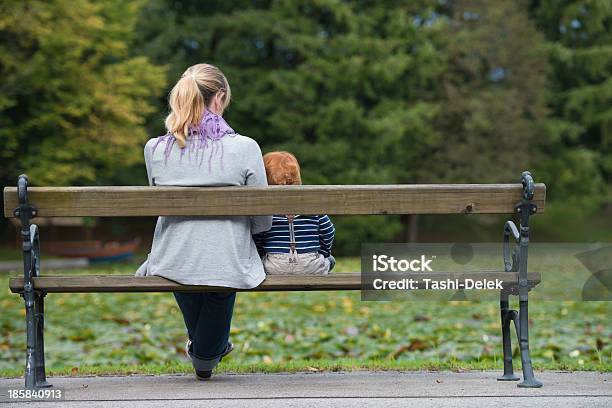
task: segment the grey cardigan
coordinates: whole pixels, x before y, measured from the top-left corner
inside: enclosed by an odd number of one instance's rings
[[[251,288],[260,284],[266,277],[251,234],[270,230],[272,221],[271,216],[195,217],[159,216],[156,226],[150,254],[136,273],[137,276],[158,275],[183,284],[219,286],[237,288]],[[261,151],[254,139],[239,135],[227,135],[199,152],[204,154],[203,162],[194,157],[196,152],[185,152],[181,157],[181,150],[175,143],[167,159],[164,154],[166,141],[154,149],[159,138],[150,139],[143,150],[150,185],[173,186],[267,186],[267,181]]]

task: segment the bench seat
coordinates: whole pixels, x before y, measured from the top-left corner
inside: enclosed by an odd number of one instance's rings
[[[46,275],[33,278],[35,289],[42,290],[47,293],[122,292],[163,292],[182,291],[189,292],[210,291],[221,292],[231,290],[227,288],[196,285],[183,285],[159,276],[136,277],[132,275]],[[323,276],[291,275],[269,275],[261,285],[252,289],[239,289],[238,291],[262,292],[267,291],[316,291],[339,290],[358,290],[362,289],[360,273],[333,273]],[[459,278],[486,279],[493,280],[498,279],[507,284],[515,284],[518,280],[518,272],[492,271],[480,272],[451,272],[413,273],[402,274],[403,277],[415,279],[429,278],[435,280],[442,280]],[[19,277],[9,279],[10,290],[14,293],[23,292],[24,284],[24,279]],[[534,286],[540,282],[540,274],[532,272],[527,275],[530,286]]]

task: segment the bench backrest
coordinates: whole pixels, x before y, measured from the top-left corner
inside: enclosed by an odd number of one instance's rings
[[[37,208],[37,216],[46,217],[99,216],[156,216],[160,215],[195,216],[265,215],[290,213],[311,214],[419,214],[514,213],[515,204],[521,200],[524,186],[518,184],[434,184],[404,185],[323,185],[248,187],[121,187],[115,186],[93,187],[28,187],[28,201]],[[13,217],[13,209],[18,207],[17,187],[5,187],[4,192],[4,217]],[[536,182],[533,200],[540,212],[544,212],[546,185]]]

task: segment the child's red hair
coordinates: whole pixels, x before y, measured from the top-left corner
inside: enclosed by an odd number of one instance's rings
[[[278,151],[276,152],[269,152],[263,156],[267,179],[269,185],[297,185],[301,184],[300,168],[299,163],[294,155],[285,151]]]

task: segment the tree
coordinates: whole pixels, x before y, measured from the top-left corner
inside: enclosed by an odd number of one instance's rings
[[[147,137],[144,127],[144,116],[155,109],[153,103],[165,84],[164,68],[153,66],[145,57],[128,55],[128,42],[142,2],[78,0],[29,1],[5,1],[0,2],[0,74],[2,78],[0,97],[0,179],[4,185],[13,185],[19,172],[27,172],[34,184],[56,185],[79,184],[101,184],[111,182],[130,164],[142,162],[142,146]]]
[[[529,7],[532,18],[546,37],[551,69],[549,77],[551,83],[548,99],[551,116],[548,122],[548,133],[550,144],[546,152],[548,159],[540,167],[552,181],[551,198],[573,204],[579,202],[592,209],[597,207],[603,197],[612,198],[611,184],[612,178],[612,3],[606,0],[532,0]]]
[[[420,168],[420,180],[436,182],[500,182],[517,181],[521,171],[532,167],[540,157],[539,153],[546,140],[544,136],[546,115],[546,79],[547,61],[542,37],[519,2],[492,2],[484,0],[457,0],[452,2],[451,22],[447,26],[446,69],[442,77],[440,95],[434,120],[436,134],[441,135],[424,156]]]
[[[203,11],[195,1],[168,2],[157,0],[149,3],[143,10],[134,47],[146,53],[154,62],[171,64],[170,77],[173,82],[188,65],[208,61],[219,66],[228,76],[235,97],[226,116],[235,129],[256,139],[266,151],[281,149],[293,152],[301,162],[304,182],[310,184],[356,184],[408,182],[414,179],[414,166],[410,163],[418,157],[431,132],[435,108],[433,101],[442,67],[443,51],[439,47],[445,21],[437,18],[441,7],[438,1],[339,2],[335,1],[221,2],[208,3]],[[389,239],[398,232],[400,225],[397,217],[337,218],[339,241],[354,253],[360,241]],[[162,132],[159,119],[156,124],[158,132]],[[151,27],[165,28],[159,31]]]

